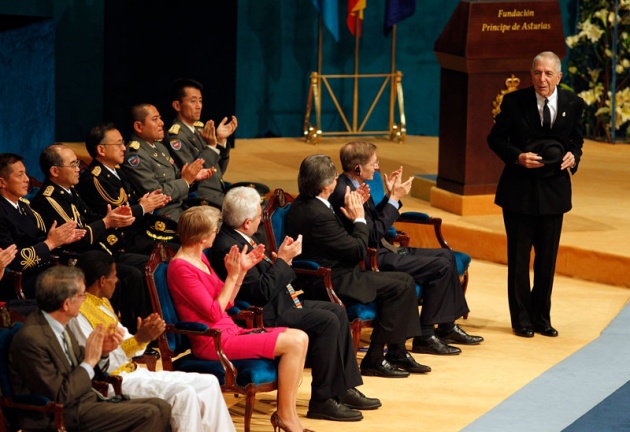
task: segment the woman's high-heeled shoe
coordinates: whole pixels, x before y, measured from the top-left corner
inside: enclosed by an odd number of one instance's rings
[[[278,428],[283,431],[287,432],[291,432],[287,425],[284,422],[279,416],[277,412],[277,411],[272,414],[272,415],[270,420],[275,432],[276,432]]]
[[[279,416],[277,412],[277,411],[272,414],[272,415],[270,420],[275,432],[276,432],[278,428],[283,431],[287,432],[291,432],[287,425],[284,422]],[[303,429],[303,432],[316,432],[309,429]]]

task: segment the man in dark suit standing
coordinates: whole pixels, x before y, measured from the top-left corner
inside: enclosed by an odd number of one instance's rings
[[[378,399],[368,398],[355,388],[362,383],[354,351],[347,314],[342,306],[326,301],[300,299],[290,283],[297,277],[291,267],[292,259],[301,253],[302,245],[301,237],[294,239],[287,237],[280,246],[274,261],[267,257],[247,272],[237,298],[254,305],[263,307],[263,317],[265,326],[285,326],[305,331],[309,337],[307,360],[312,369],[311,397],[307,417],[339,421],[350,421],[361,420],[364,416],[356,409],[375,409],[382,405]],[[224,259],[231,247],[235,245],[249,249],[260,243],[256,235],[261,220],[262,212],[260,196],[254,187],[236,187],[227,193],[223,202],[222,215],[223,223],[210,251],[211,266],[223,280],[227,274]]]
[[[459,279],[455,256],[451,250],[440,248],[435,249],[423,248],[397,248],[386,241],[386,233],[399,216],[400,200],[409,193],[413,177],[402,182],[402,167],[385,177],[387,193],[379,204],[373,201],[365,180],[373,180],[375,171],[379,166],[376,145],[368,142],[349,142],[340,149],[340,159],[344,173],[339,176],[336,188],[329,200],[348,231],[352,230],[352,222],[344,217],[340,209],[344,204],[345,189],[358,190],[363,197],[365,216],[369,232],[369,247],[377,249],[377,262],[380,271],[393,271],[409,273],[423,289],[423,303],[420,316],[422,336],[414,338],[412,352],[440,355],[457,355],[462,350],[447,343],[475,345],[483,341],[482,337],[469,335],[454,322],[469,311]]]
[[[9,371],[11,383],[16,395],[34,394],[43,396],[64,405],[64,423],[69,430],[90,431],[169,431],[170,405],[161,399],[155,398],[125,400],[119,403],[100,402],[92,389],[91,381],[102,358],[103,352],[107,353],[116,347],[119,341],[113,333],[104,331],[101,324],[88,338],[85,347],[79,346],[72,332],[65,328],[70,319],[77,316],[86,295],[83,271],[72,267],[56,266],[43,273],[37,281],[36,298],[39,309],[28,316],[23,326],[14,337],[9,354]],[[22,415],[20,427],[27,429],[53,429],[52,419],[40,413]]]
[[[377,302],[377,317],[374,321],[370,346],[361,364],[361,374],[388,377],[405,377],[411,373],[424,373],[430,371],[429,367],[417,363],[405,347],[405,340],[420,335],[420,330],[417,301],[414,280],[406,273],[362,271],[359,263],[366,259],[368,243],[368,230],[364,215],[363,201],[357,192],[346,191],[345,204],[341,212],[354,223],[352,232],[348,233],[327,200],[335,189],[337,178],[336,169],[330,158],[324,155],[313,155],[303,159],[298,176],[299,196],[292,204],[287,214],[286,233],[292,237],[303,236],[302,259],[314,261],[321,265],[332,269],[332,282],[335,290],[345,304]],[[384,355],[384,345],[388,344],[388,354]]]
[[[497,188],[495,203],[502,207],[508,245],[508,297],[513,331],[517,336],[534,337],[534,331],[553,338],[559,333],[551,324],[550,313],[552,287],[564,213],[571,209],[571,173],[576,173],[582,152],[583,140],[579,126],[584,104],[583,100],[570,91],[559,89],[558,85],[562,76],[560,59],[553,52],[542,52],[534,58],[531,73],[533,86],[506,94],[503,99],[500,112],[487,140],[490,147],[505,163]],[[534,280],[531,289],[529,275],[530,254],[533,246],[534,252]],[[559,149],[557,157],[553,157],[553,149]]]

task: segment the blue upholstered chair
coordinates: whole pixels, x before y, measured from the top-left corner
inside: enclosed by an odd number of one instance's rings
[[[218,379],[223,392],[243,394],[246,402],[244,424],[244,431],[249,432],[256,393],[277,390],[277,361],[266,359],[250,359],[230,361],[223,352],[221,346],[220,331],[210,328],[206,324],[195,322],[180,322],[171,299],[167,284],[167,274],[169,262],[175,252],[161,243],[157,243],[156,247],[150,256],[146,269],[146,279],[154,312],[158,313],[166,323],[166,331],[159,337],[158,342],[164,370],[205,373],[214,374]],[[213,337],[218,361],[198,359],[191,353],[180,356],[191,348],[188,335]]]
[[[14,395],[9,381],[8,364],[9,348],[14,335],[21,327],[22,323],[14,323],[8,328],[0,328],[0,390],[3,394],[0,398],[0,406],[2,409],[0,412],[0,430],[18,430],[18,416],[20,411],[30,411],[43,413],[47,413],[54,416],[55,424],[57,431],[65,431],[63,415],[63,405],[55,402],[43,396],[31,395]]]
[[[337,295],[332,285],[331,269],[320,265],[313,261],[299,260],[293,260],[293,268],[297,275],[322,278],[329,300],[345,307],[349,319],[355,352],[358,352],[362,328],[372,327],[372,322],[376,316],[376,303],[372,302],[365,304],[357,303],[347,307]],[[272,252],[276,253],[285,236],[286,216],[294,197],[280,189],[276,189],[263,210],[263,220],[269,245]]]
[[[432,226],[437,240],[441,248],[452,249],[444,239],[441,231],[442,219],[432,217],[425,213],[417,212],[402,212],[396,222],[402,222],[419,224]],[[467,289],[469,277],[468,269],[472,258],[466,253],[453,250],[462,287],[465,295]],[[380,203],[385,195],[383,180],[379,171],[375,171],[373,180],[366,181],[370,188],[370,193],[375,204]],[[410,237],[404,232],[398,231],[393,225],[389,230],[387,236],[389,241],[394,244],[398,244],[405,247],[409,246]],[[416,284],[416,289],[419,301],[421,304],[422,296],[422,288]],[[378,269],[375,260],[371,263],[373,271]],[[468,313],[463,317],[468,319]]]

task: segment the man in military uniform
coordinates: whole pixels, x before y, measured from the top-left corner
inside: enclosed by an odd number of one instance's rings
[[[171,202],[155,212],[177,221],[185,209],[182,207],[191,187],[195,181],[203,181],[212,175],[211,169],[203,169],[203,160],[199,159],[185,165],[178,169],[165,146],[160,142],[164,137],[163,122],[159,113],[155,106],[148,104],[141,104],[133,107],[132,111],[134,134],[126,150],[126,159],[123,169],[137,194],[141,195],[158,190],[171,197]]]
[[[80,193],[88,207],[102,217],[107,216],[108,204],[112,208],[123,206],[129,206],[135,221],[130,227],[119,229],[124,251],[149,255],[154,246],[155,239],[151,237],[145,225],[145,215],[165,206],[171,199],[158,190],[138,196],[127,179],[126,175],[119,167],[124,161],[126,148],[121,134],[112,123],[98,125],[91,129],[86,139],[86,149],[93,159],[90,165],[80,176],[79,183],[76,188]]]
[[[190,79],[179,79],[174,82],[172,90],[172,105],[177,114],[169,131],[169,150],[177,165],[181,167],[200,158],[204,160],[204,167],[215,171],[209,179],[199,182],[197,193],[201,199],[211,205],[221,208],[226,191],[222,176],[226,172],[229,161],[230,147],[227,138],[233,134],[237,127],[237,118],[233,115],[230,120],[226,116],[216,128],[213,120],[209,120],[204,124],[200,119],[203,105],[202,97],[203,85],[197,81]]]
[[[43,220],[39,214],[31,209],[28,201],[22,197],[28,194],[29,184],[29,178],[20,155],[9,153],[0,154],[0,195],[4,198],[0,198],[0,247],[4,249],[13,244],[17,246],[17,254],[8,267],[13,270],[22,272],[22,288],[24,295],[28,298],[34,298],[35,286],[35,281],[38,275],[53,264],[52,251],[63,245],[73,243],[85,235],[85,229],[76,229],[76,222],[69,221],[59,225],[55,223],[47,230]],[[13,293],[3,292],[0,297],[5,299],[14,297]]]
[[[104,218],[92,211],[84,202],[74,187],[79,182],[79,161],[70,147],[60,144],[53,144],[43,150],[40,156],[40,168],[47,178],[32,202],[32,206],[41,216],[48,228],[54,223],[61,224],[72,220],[81,228],[87,231],[85,237],[68,247],[73,252],[80,253],[92,249],[104,250],[112,254],[116,254],[116,260],[121,278],[121,295],[125,300],[118,303],[122,324],[135,330],[137,325],[137,317],[144,317],[151,311],[144,279],[144,270],[148,259],[147,255],[131,253],[119,253],[123,245],[119,229],[131,226],[135,219],[129,206],[120,206],[112,210],[110,205],[106,206],[108,210]]]

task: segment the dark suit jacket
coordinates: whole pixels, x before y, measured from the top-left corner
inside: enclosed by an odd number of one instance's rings
[[[34,394],[44,396],[64,405],[64,419],[66,427],[70,430],[78,428],[79,409],[82,404],[96,403],[96,396],[91,390],[92,383],[87,371],[81,367],[73,368],[52,329],[40,311],[36,310],[27,317],[22,328],[14,337],[9,354],[9,371],[11,384],[15,394]],[[42,429],[51,427],[51,423],[48,417],[35,414],[28,414],[23,425],[26,429]],[[78,343],[71,331],[68,331],[77,360],[81,363],[84,357],[84,350]]]
[[[248,271],[237,297],[238,298],[251,304],[263,307],[263,318],[266,325],[271,325],[285,311],[296,307],[286,287],[296,276],[292,268],[283,260],[278,260],[273,264],[264,260]],[[244,237],[233,229],[223,225],[210,250],[209,257],[212,267],[223,281],[227,275],[224,263],[224,257],[233,245],[238,245],[240,250],[246,244],[249,250],[251,247]],[[255,243],[259,241],[254,238]]]
[[[584,105],[583,100],[571,92],[558,88],[558,109],[556,119],[551,130],[547,131],[542,128],[536,101],[535,91],[533,86],[504,95],[500,113],[487,139],[491,149],[504,161],[505,165],[498,184],[495,203],[504,209],[513,212],[532,215],[548,215],[565,213],[571,209],[571,179],[567,170],[555,170],[553,175],[541,177],[536,171],[544,168],[528,169],[516,163],[518,155],[524,151],[526,145],[533,140],[552,136],[563,144],[565,152],[572,152],[575,157],[576,165],[571,171],[576,173],[582,153],[583,140],[579,127],[579,123]]]
[[[110,251],[118,249],[121,244],[118,234],[112,229],[106,230],[103,217],[92,211],[84,202],[75,188],[71,188],[72,194],[67,193],[64,189],[48,180],[46,180],[32,202],[32,206],[42,217],[48,229],[55,220],[58,226],[72,220],[76,222],[78,228],[86,229],[87,233],[81,240],[64,246],[68,250],[80,252],[93,247],[98,249],[103,248]]]
[[[302,254],[297,258],[317,262],[318,264],[332,269],[332,277],[336,292],[342,297],[363,303],[372,302],[376,296],[376,287],[370,283],[369,278],[358,277],[360,270],[359,262],[365,260],[367,254],[368,236],[368,226],[362,222],[354,224],[351,232],[346,231],[340,219],[320,199],[298,196],[288,211],[286,225],[286,234],[296,239],[300,233],[303,237],[303,243]]]
[[[230,153],[230,146],[228,141],[225,147],[221,146],[217,146],[218,153],[207,146],[201,137],[200,132],[194,133],[184,124],[177,119],[175,119],[169,131],[169,144],[168,149],[176,163],[180,169],[187,163],[191,163],[195,160],[200,158],[205,161],[204,168],[209,168],[213,167],[216,170],[211,177],[198,183],[196,191],[199,196],[209,201],[219,207],[222,205],[225,192],[225,186],[223,182],[223,176],[228,168]],[[196,127],[202,129],[205,125],[201,122],[196,122]]]

